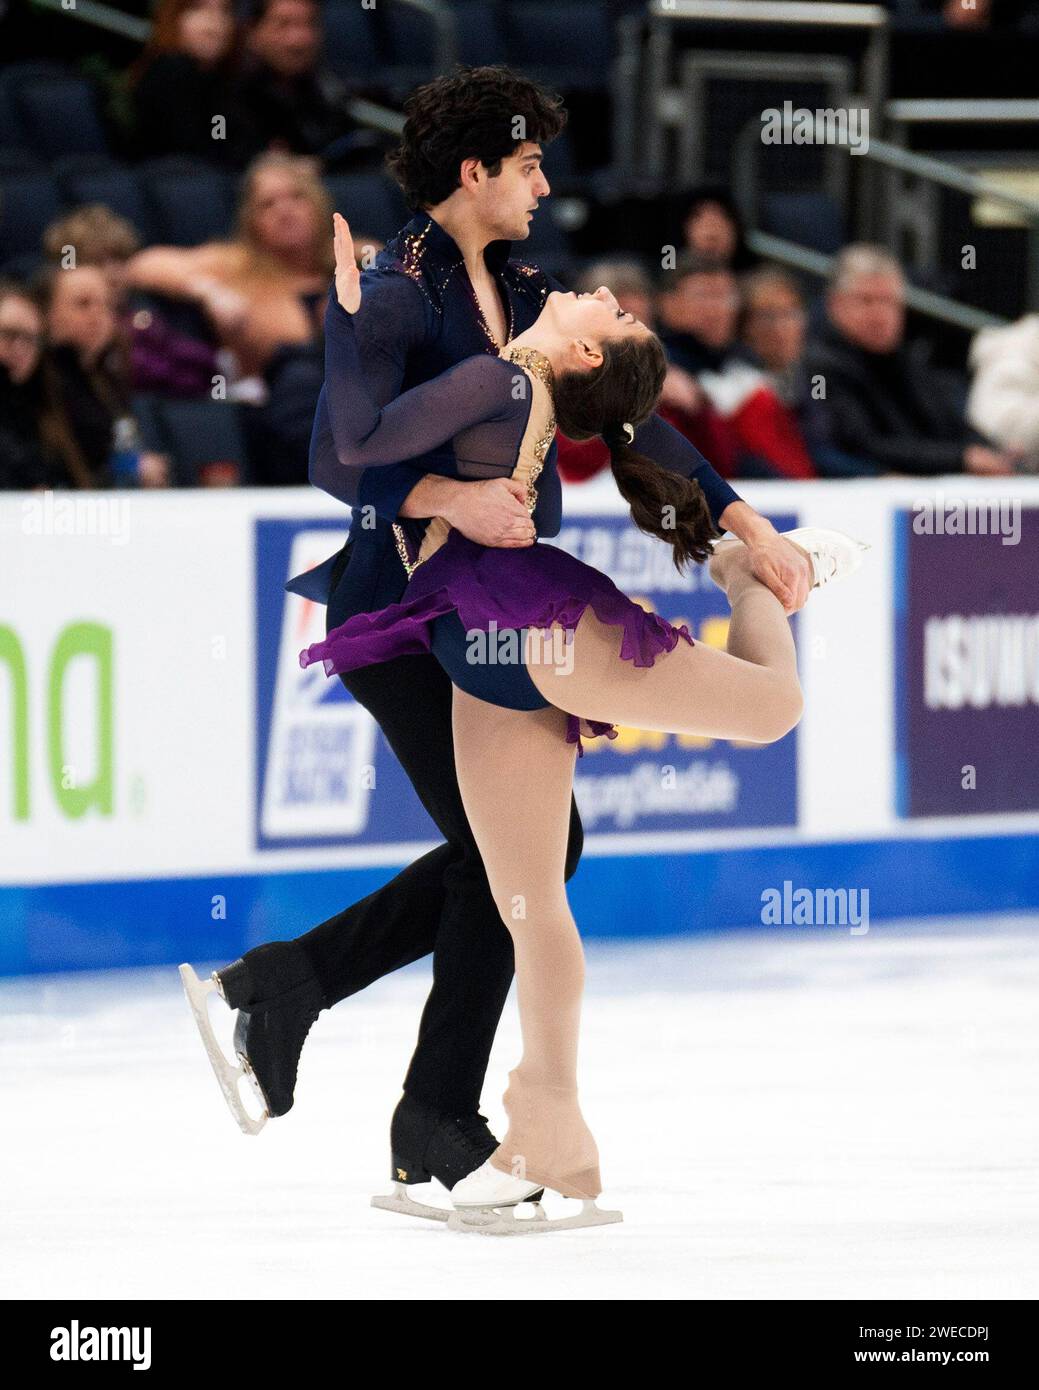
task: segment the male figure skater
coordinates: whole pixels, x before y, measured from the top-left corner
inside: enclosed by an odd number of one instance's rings
[[[237,1015],[234,1043],[259,1084],[272,1116],[290,1109],[302,1043],[318,1013],[399,967],[432,952],[434,981],[391,1130],[392,1179],[406,1185],[435,1177],[449,1188],[483,1163],[498,1145],[478,1107],[487,1061],[514,969],[511,938],[497,911],[462,805],[453,760],[450,682],[432,654],[404,657],[340,677],[350,692],[374,716],[445,841],[402,871],[384,887],[293,941],[263,944],[215,975],[216,986]],[[556,282],[531,262],[511,258],[510,242],[525,239],[539,200],[551,192],[540,167],[542,147],[560,133],[566,118],[559,100],[508,68],[474,68],[425,84],[408,99],[402,144],[390,163],[416,215],[363,273],[363,300],[355,325],[373,399],[382,404],[477,352],[493,352],[531,325]],[[336,456],[323,392],[311,442],[310,481],[354,508],[350,534],[339,553],[285,587],[328,605],[326,629],[400,599],[427,520],[438,515],[481,545],[524,546],[537,534],[520,485],[509,479],[465,481],[447,475],[447,460],[436,455],[366,470],[344,467]],[[635,436],[641,452],[701,483],[717,526],[740,537],[753,553],[754,570],[791,612],[804,605],[810,581],[806,560],[734,492],[682,436],[655,416]],[[538,534],[553,535],[559,530],[560,490],[555,470],[546,466],[535,512]],[[582,830],[572,805],[566,875],[571,877],[580,855]]]

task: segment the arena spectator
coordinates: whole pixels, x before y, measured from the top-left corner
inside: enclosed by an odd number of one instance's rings
[[[981,330],[972,344],[970,358],[973,378],[968,401],[968,417],[971,424],[1007,451],[1021,454],[1029,471],[1039,469],[1039,314],[1029,314],[1014,324]]]
[[[805,346],[807,318],[798,282],[784,270],[775,266],[765,266],[748,274],[741,282],[742,310],[740,329],[742,340],[769,374],[773,385],[789,387],[801,362]]]
[[[221,344],[234,356],[228,394],[253,405],[247,421],[258,482],[305,485],[311,423],[323,377],[320,340],[325,302],[332,273],[331,204],[311,159],[277,154],[260,157],[245,176],[235,239],[194,248],[152,247],[137,254],[127,267],[130,283],[139,289],[192,301],[205,311]]]
[[[740,306],[738,283],[731,269],[720,261],[686,256],[670,276],[660,300],[662,335],[669,359],[694,378],[715,413],[728,428],[739,451],[739,476],[816,477],[816,472],[792,412],[782,402],[762,372],[735,338]]]
[[[94,266],[104,273],[121,329],[129,344],[129,365],[132,391],[172,397],[195,397],[211,392],[214,376],[220,370],[215,349],[198,338],[176,331],[155,306],[131,302],[126,266],[140,247],[134,226],[100,203],[82,207],[50,224],[42,242],[47,259],[59,266]]]
[[[1014,456],[993,448],[988,440],[966,423],[943,375],[916,359],[905,343],[905,280],[898,262],[882,248],[854,243],[836,256],[827,297],[828,323],[807,349],[805,363],[809,378],[822,378],[826,435],[833,448],[874,462],[886,472],[922,475],[967,471],[980,474],[1006,474],[1013,471]]]
[[[41,367],[43,340],[43,316],[30,292],[14,282],[0,280],[0,489],[30,489],[46,485],[49,477],[48,455],[41,431],[43,411],[43,385]]]
[[[703,258],[721,262],[739,274],[757,265],[757,257],[747,248],[743,218],[732,196],[724,186],[719,184],[705,184],[686,194],[680,204],[681,249]]]
[[[205,312],[222,345],[234,352],[242,375],[261,374],[281,347],[310,344],[319,334],[325,299],[332,272],[331,204],[311,161],[286,155],[262,156],[246,174],[234,240],[189,248],[161,246],[144,249],[127,264],[129,283],[137,289],[194,302]]]
[[[81,487],[107,487],[122,481],[113,471],[116,447],[121,438],[130,444],[138,437],[130,403],[130,383],[126,345],[119,333],[107,281],[98,267],[84,266],[71,269],[48,268],[41,277],[40,288],[46,322],[48,346],[43,366],[46,397],[58,425],[56,437],[63,474],[54,484]],[[162,455],[137,450],[136,481],[145,486],[165,486],[169,483],[169,463]]]
[[[218,120],[230,115],[228,88],[231,80],[236,46],[236,24],[231,0],[162,0],[156,9],[150,41],[131,74],[139,154],[150,157],[183,154],[221,164],[233,162],[239,152]]]
[[[823,403],[817,399],[804,367],[807,315],[800,287],[795,278],[779,266],[767,265],[748,273],[741,282],[742,306],[740,338],[762,367],[772,388],[793,413],[818,474],[824,477],[876,476],[880,471],[876,465],[835,449],[829,444]]]
[[[315,0],[254,0],[246,27],[242,63],[230,94],[232,116],[229,137],[232,153],[241,167],[263,152],[278,151],[321,157],[327,168],[340,166],[355,147],[367,152],[379,143],[358,132],[347,106],[348,93],[343,83],[322,66],[320,14]]]

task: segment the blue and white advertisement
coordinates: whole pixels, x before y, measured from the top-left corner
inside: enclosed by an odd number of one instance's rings
[[[324,521],[259,519],[256,523],[257,776],[256,843],[260,850],[316,845],[382,845],[439,839],[378,727],[335,677],[327,678],[319,662],[303,671],[298,664],[299,650],[325,635],[325,607],[284,590],[286,579],[321,562],[343,542],[344,526]],[[797,815],[797,731],[772,746],[748,745],[620,727],[616,739],[587,739],[576,769],[575,792],[587,836],[796,825]],[[555,543],[609,575],[622,590],[675,624],[686,623],[695,640],[721,647],[726,639],[729,605],[700,565],[680,575],[673,565],[670,548],[636,530],[626,515],[571,517]],[[792,516],[776,516],[779,530],[797,524]]]

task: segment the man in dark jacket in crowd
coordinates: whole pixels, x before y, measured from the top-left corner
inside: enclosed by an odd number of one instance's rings
[[[823,402],[823,415],[833,448],[870,460],[888,472],[921,475],[966,472],[991,475],[1014,472],[1014,455],[1000,452],[965,422],[962,403],[955,401],[942,374],[913,357],[905,344],[905,282],[899,263],[880,247],[857,244],[845,248],[835,260],[827,301],[828,323],[806,352],[805,369],[815,397]]]
[[[321,65],[321,33],[319,7],[311,0],[255,0],[249,14],[241,72],[233,87],[228,135],[236,164],[242,166],[269,149],[319,157],[334,165],[350,150],[356,126],[347,109],[347,89]]]

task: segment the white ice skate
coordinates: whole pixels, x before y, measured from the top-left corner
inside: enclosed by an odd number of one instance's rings
[[[451,1189],[451,1199],[455,1209],[446,1224],[450,1230],[491,1235],[522,1235],[617,1223],[623,1220],[622,1212],[600,1209],[593,1198],[580,1198],[582,1211],[566,1217],[548,1217],[539,1199],[544,1191],[543,1185],[515,1177],[497,1168],[488,1160]],[[516,1208],[526,1205],[533,1209],[529,1217],[517,1216]]]
[[[869,544],[835,530],[815,527],[802,527],[780,534],[809,553],[813,569],[813,588],[819,588],[850,575],[860,568],[863,561],[864,552],[871,548]]]
[[[820,588],[852,574],[861,566],[864,554],[871,546],[839,531],[818,527],[801,527],[779,534],[809,553],[813,574],[812,589]],[[713,553],[730,546],[743,545],[742,541],[732,536],[715,542]]]
[[[220,1046],[208,1013],[207,996],[215,990],[222,997],[215,971],[208,980],[200,980],[190,964],[181,964],[178,971],[204,1046],[222,1093],[232,1113],[243,1132],[252,1135],[258,1134],[269,1117],[266,1100],[247,1059],[239,1052],[237,1065],[231,1063]],[[243,1076],[247,1079],[260,1104],[261,1113],[258,1118],[248,1112],[238,1086]]]

